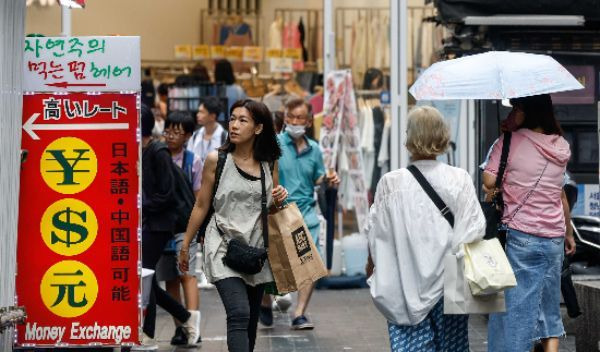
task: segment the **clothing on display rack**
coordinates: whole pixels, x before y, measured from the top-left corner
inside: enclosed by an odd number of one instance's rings
[[[215,96],[220,98],[222,106],[226,107],[229,101],[227,87],[221,83],[188,83],[182,87],[176,84],[170,86],[168,90],[167,107],[167,112],[176,111],[182,111],[190,113],[190,114],[195,117],[202,98],[208,96]]]
[[[293,21],[289,21],[285,26],[283,32],[283,48],[289,48],[300,49],[302,48],[301,37],[298,23]],[[301,60],[296,60],[293,64],[293,70],[300,71],[304,69],[304,62]]]
[[[308,52],[306,48],[305,43],[306,36],[305,29],[303,21],[301,16],[298,24],[299,38],[302,50],[302,57],[304,62],[308,61]]]
[[[370,201],[375,192],[378,183],[382,175],[389,171],[389,155],[391,119],[388,112],[382,105],[379,98],[369,98],[361,97],[359,93],[358,104],[359,111],[360,141],[360,146],[364,162],[363,166],[365,177],[365,182],[369,190]]]
[[[352,23],[350,58],[350,66],[352,70],[354,79],[356,85],[360,85],[367,68],[384,68],[389,67],[390,57],[390,31],[389,16],[377,15],[371,16],[360,16],[357,20]]]
[[[271,25],[269,31],[269,48],[281,49],[283,46],[283,30],[284,26],[283,24],[283,20],[279,15]]]
[[[324,11],[310,8],[294,8],[292,9],[275,9],[275,21],[271,24],[269,36],[271,47],[286,48],[297,48],[302,50],[302,62],[315,62],[323,56],[323,34],[321,20]],[[281,33],[281,46],[277,47],[275,42],[279,39],[279,33]],[[302,70],[305,64],[296,63],[297,66],[296,70]]]

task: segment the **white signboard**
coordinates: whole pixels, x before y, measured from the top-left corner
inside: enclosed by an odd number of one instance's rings
[[[578,184],[578,196],[577,201],[572,211],[572,215],[577,215],[596,216],[600,217],[600,189],[598,185],[592,184]]]
[[[96,37],[25,37],[24,62],[24,73],[23,90],[31,92],[118,91],[139,91],[141,86],[140,73],[140,37],[112,36],[100,36]]]
[[[271,58],[270,61],[270,71],[273,73],[293,73],[293,60],[289,58]]]

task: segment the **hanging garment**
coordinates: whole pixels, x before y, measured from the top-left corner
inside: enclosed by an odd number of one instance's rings
[[[385,16],[382,24],[382,28],[383,32],[382,35],[383,41],[382,39],[383,51],[383,61],[382,68],[389,68],[391,59],[391,36],[390,38],[391,30],[388,16]]]
[[[230,46],[252,46],[253,42],[252,41],[252,34],[250,25],[243,22],[237,25],[229,27],[229,32],[223,45]]]
[[[227,25],[221,25],[219,29],[219,39],[218,43],[221,45],[225,45],[226,42],[231,31],[231,27]]]
[[[421,57],[420,68],[426,68],[430,66],[432,62],[433,46],[433,40],[434,24],[430,22],[421,22],[421,42],[420,53]]]
[[[305,32],[305,28],[303,22],[302,17],[301,17],[298,24],[299,38],[302,49],[302,54],[303,60],[304,62],[308,61],[308,52],[305,45],[305,41],[306,37]]]
[[[379,154],[377,160],[377,164],[381,169],[381,174],[383,175],[390,171],[390,140],[391,124],[391,120],[387,111],[385,111],[385,121],[384,128],[382,136],[382,142]]]
[[[302,45],[300,39],[300,33],[299,28],[297,23],[293,22],[289,22],[284,28],[283,35],[283,48],[297,48],[301,49]],[[293,70],[299,71],[304,69],[304,63],[301,59],[293,63]]]
[[[277,18],[270,26],[269,35],[269,48],[273,48],[280,49],[283,47],[283,22],[281,18]]]
[[[373,110],[368,106],[364,105],[361,109],[360,114],[362,115],[361,144],[360,144],[363,157],[363,166],[365,178],[365,185],[371,185],[372,172],[375,165],[374,131]]]
[[[382,37],[383,33],[382,28],[382,22],[374,18],[369,24],[369,30],[370,34],[369,43],[369,48],[372,55],[368,55],[369,61],[368,68],[382,68],[383,64],[383,59],[384,51],[381,44],[383,43]]]
[[[312,107],[312,111],[314,115],[321,113],[323,110],[324,101],[324,97],[323,94],[317,93],[312,97],[309,101]]]
[[[380,107],[375,107],[372,112],[373,116],[374,132],[374,147],[375,151],[374,156],[374,161],[378,156],[381,148],[383,131],[384,129],[385,119],[383,111]],[[378,183],[381,177],[381,169],[376,161],[373,166],[372,172],[371,183],[369,184],[371,193],[374,194]]]
[[[354,40],[352,46],[350,63],[352,71],[353,80],[355,85],[360,86],[367,68],[367,55],[371,55],[367,50],[368,33],[367,28],[367,23],[365,18],[361,18],[353,24],[353,36]]]

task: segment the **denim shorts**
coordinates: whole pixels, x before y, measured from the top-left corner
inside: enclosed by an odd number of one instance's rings
[[[507,232],[506,253],[517,280],[517,287],[505,291],[506,305],[506,313],[491,314],[488,326],[488,335],[489,351],[496,352],[530,352],[535,341],[545,338],[565,336],[560,309],[560,299],[561,271],[564,254],[564,238],[547,238],[530,235],[513,229],[508,228]]]

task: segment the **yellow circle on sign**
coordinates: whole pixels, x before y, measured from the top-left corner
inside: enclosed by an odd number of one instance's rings
[[[84,264],[78,261],[67,260],[59,262],[48,269],[44,275],[40,287],[40,292],[42,300],[47,308],[53,313],[58,316],[66,318],[78,317],[84,314],[90,310],[96,301],[98,293],[98,285],[96,277],[92,270]]]
[[[96,176],[98,167],[97,158],[95,153],[91,146],[81,139],[73,137],[64,137],[56,140],[48,145],[41,157],[40,164],[40,170],[42,177],[48,186],[57,192],[63,194],[76,194],[86,189],[94,180]]]
[[[97,218],[92,208],[85,203],[79,200],[70,198],[66,198],[58,201],[49,206],[44,213],[40,225],[40,232],[45,243],[53,252],[65,256],[73,256],[85,252],[94,242],[96,238],[98,230],[98,223]]]

